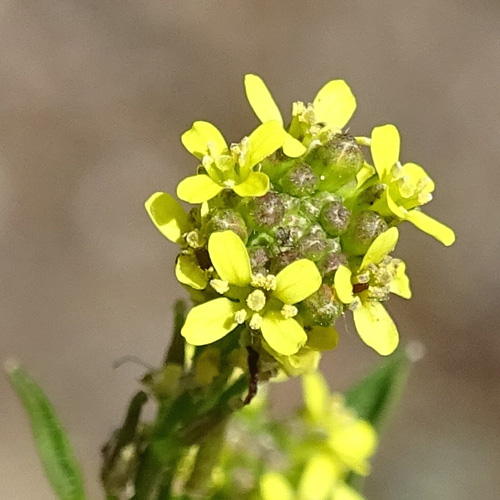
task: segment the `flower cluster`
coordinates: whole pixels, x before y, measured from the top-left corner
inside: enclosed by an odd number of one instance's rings
[[[397,225],[406,220],[446,245],[451,245],[455,238],[452,230],[422,212],[419,208],[431,200],[434,184],[423,168],[416,163],[400,163],[400,135],[394,124],[375,127],[369,137],[353,137],[344,129],[356,108],[356,99],[343,80],[333,80],[322,88],[311,103],[294,102],[290,124],[286,126],[281,114],[264,82],[257,75],[246,75],[245,88],[249,103],[262,124],[238,143],[229,145],[216,127],[208,122],[198,121],[182,135],[182,143],[199,162],[197,173],[182,180],[177,187],[177,198],[194,206],[187,212],[169,193],[154,193],[145,204],[153,222],[163,235],[180,246],[175,272],[178,280],[189,290],[196,305],[188,314],[182,333],[188,343],[199,346],[213,343],[234,331],[242,347],[250,346],[265,357],[273,359],[289,374],[298,374],[315,365],[321,351],[333,348],[337,344],[336,320],[348,310],[352,311],[356,328],[363,341],[382,355],[392,354],[398,343],[398,330],[383,305],[391,292],[408,299],[411,295],[405,262],[391,256],[399,236]]]
[[[370,473],[370,461],[377,448],[378,437],[374,428],[368,421],[358,418],[354,412],[345,405],[343,395],[331,394],[324,378],[317,372],[303,377],[303,391],[305,407],[287,422],[273,420],[269,413],[265,393],[261,393],[255,403],[240,412],[230,426],[227,441],[223,449],[220,463],[213,472],[214,494],[212,498],[233,498],[261,500],[281,499],[286,500],[362,500],[360,493],[346,483],[352,473],[364,476]]]

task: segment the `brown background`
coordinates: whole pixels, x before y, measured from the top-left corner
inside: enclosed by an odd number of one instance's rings
[[[177,139],[194,119],[208,119],[219,125],[231,141],[250,131],[257,123],[244,98],[242,78],[247,71],[263,75],[286,114],[293,99],[311,100],[321,85],[331,78],[346,78],[360,103],[351,129],[357,134],[368,134],[374,125],[395,122],[403,134],[403,159],[421,162],[437,181],[436,199],[427,210],[457,229],[458,243],[449,250],[411,227],[405,227],[398,253],[407,260],[415,297],[410,303],[395,299],[389,304],[404,339],[425,342],[427,356],[417,365],[401,409],[383,442],[367,490],[371,500],[497,500],[500,484],[499,309],[499,134],[500,4],[494,0],[473,1],[431,0],[312,1],[68,0],[0,0],[0,287],[0,358],[16,355],[34,373],[58,408],[81,458],[92,499],[102,498],[97,482],[98,448],[118,420],[142,370],[130,365],[113,372],[111,363],[121,356],[134,353],[151,365],[160,361],[170,323],[172,301],[183,292],[171,276],[175,249],[153,229],[141,205],[154,190],[173,191],[177,182],[196,166]],[[0,378],[0,499],[53,499],[38,464],[24,414],[4,379]],[[341,388],[376,362],[378,358],[360,343],[349,324],[339,349],[322,363],[334,388]],[[296,382],[285,392],[298,395]]]

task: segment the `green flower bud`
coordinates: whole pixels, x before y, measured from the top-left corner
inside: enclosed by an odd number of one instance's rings
[[[321,274],[327,281],[331,281],[334,276],[336,271],[340,265],[347,266],[348,262],[347,256],[344,254],[339,252],[333,253],[334,252],[329,252],[321,258],[318,264],[318,268]]]
[[[270,262],[271,255],[269,250],[267,248],[260,246],[256,247],[252,247],[248,248],[248,252],[253,273],[256,274],[267,274],[267,268]]]
[[[274,227],[282,220],[285,213],[285,207],[278,194],[269,191],[267,194],[261,197],[252,198],[247,205],[247,219],[250,227],[259,230],[268,230]]]
[[[325,231],[332,236],[339,236],[347,230],[351,219],[351,213],[342,203],[335,201],[325,205],[322,210],[320,216],[320,222]]]
[[[322,209],[327,203],[335,201],[340,201],[339,197],[332,193],[325,191],[321,191],[316,193],[310,197],[305,197],[300,200],[300,209],[302,214],[314,220],[318,219]]]
[[[311,195],[316,189],[319,181],[318,177],[309,164],[301,163],[294,166],[289,170],[286,173],[282,178],[280,182],[284,191],[294,196],[301,197]]]
[[[275,275],[280,271],[290,264],[300,259],[304,258],[303,254],[297,249],[291,249],[279,253],[276,257],[272,259],[270,269],[271,273]]]
[[[306,218],[300,215],[291,213],[285,216],[280,225],[273,230],[272,233],[275,237],[276,243],[279,247],[289,247],[293,246],[308,232],[310,225],[310,221]]]
[[[301,203],[299,198],[292,196],[286,193],[280,193],[279,195],[282,202],[285,208],[285,212],[287,213],[294,212],[299,212]]]
[[[362,211],[352,221],[347,231],[342,238],[342,246],[345,251],[352,255],[363,255],[368,249],[370,245],[378,235],[387,230],[388,226],[384,219],[378,213],[371,211]]]
[[[230,230],[237,234],[243,241],[245,244],[248,238],[248,234],[245,222],[242,217],[237,211],[230,209],[216,209],[210,214],[210,218],[207,229],[209,234],[223,231]]]
[[[370,186],[361,192],[358,197],[358,206],[367,205],[371,205],[381,197],[386,188],[384,184],[377,183],[379,184],[374,184]]]
[[[316,147],[305,159],[311,165],[321,180],[319,187],[320,190],[334,191],[338,189],[354,178],[362,167],[364,162],[363,154],[360,148],[352,137],[347,134],[337,134],[323,146]]]
[[[298,245],[298,249],[305,257],[310,259],[316,261],[324,254],[327,249],[327,241],[325,232],[317,225],[312,227],[311,231],[300,239]]]
[[[332,289],[329,285],[323,284],[316,292],[305,300],[302,304],[306,320],[311,324],[323,326],[332,325],[341,314],[343,309],[343,305],[335,299]]]

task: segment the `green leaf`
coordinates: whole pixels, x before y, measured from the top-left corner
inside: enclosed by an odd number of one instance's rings
[[[356,413],[358,417],[367,421],[380,432],[386,423],[390,415],[394,410],[401,397],[407,381],[410,363],[403,351],[397,351],[371,373],[348,390],[344,395],[346,405]],[[346,483],[360,491],[363,485],[363,477],[352,472],[347,479]]]
[[[345,397],[346,405],[352,409],[361,418],[366,420],[378,429],[384,424],[391,411],[399,400],[407,380],[409,369],[409,362],[405,355],[400,351],[389,358],[371,373],[355,385],[345,393]]]
[[[76,460],[66,434],[58,420],[52,406],[42,390],[24,369],[16,364],[8,363],[6,369],[11,384],[21,401],[29,417],[35,442],[46,474],[59,500],[82,500],[86,498],[79,464]]]

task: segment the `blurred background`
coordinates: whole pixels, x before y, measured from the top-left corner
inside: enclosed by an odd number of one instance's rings
[[[399,125],[403,139],[402,159],[421,163],[437,182],[437,193],[427,212],[455,227],[459,240],[449,250],[414,228],[404,226],[398,254],[407,261],[415,298],[408,302],[394,298],[389,305],[405,342],[421,341],[427,354],[415,367],[400,408],[383,439],[366,492],[370,500],[497,500],[500,483],[500,373],[499,242],[500,185],[499,150],[500,3],[490,0],[402,2],[398,0],[347,1],[123,0],[118,2],[98,0],[0,0],[0,359],[15,355],[35,375],[56,406],[84,465],[90,498],[103,498],[98,483],[99,449],[118,422],[144,368],[130,364],[113,371],[112,362],[130,353],[153,365],[160,362],[170,327],[172,302],[184,292],[172,277],[176,249],[152,227],[143,209],[143,201],[156,190],[173,192],[178,181],[195,168],[195,162],[183,149],[178,136],[196,119],[207,119],[219,125],[229,140],[238,140],[258,123],[244,98],[243,74],[254,71],[265,79],[286,116],[293,100],[309,101],[328,79],[344,78],[358,98],[358,110],[350,126],[355,135],[369,134],[373,126],[390,122]],[[0,377],[0,498],[53,500],[36,455],[25,416],[4,378]],[[377,363],[378,357],[359,341],[350,322],[345,323],[339,349],[325,357],[322,365],[333,388],[342,389]],[[287,390],[275,391],[277,411],[284,414],[300,399],[298,384],[294,381]]]

